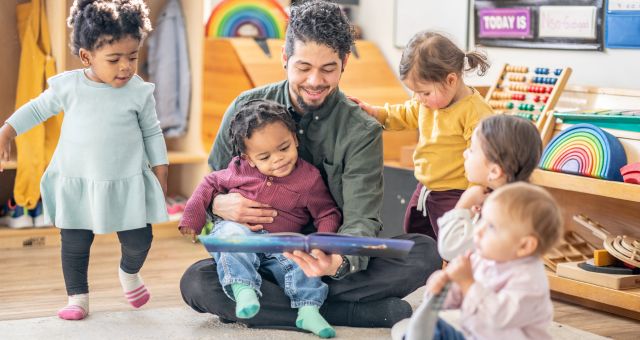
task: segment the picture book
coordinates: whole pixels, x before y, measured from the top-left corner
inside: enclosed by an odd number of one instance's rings
[[[360,237],[328,233],[314,233],[307,235],[295,233],[274,233],[270,234],[239,235],[222,238],[209,235],[198,237],[208,252],[240,252],[263,253],[279,253],[297,250],[309,252],[313,249],[319,249],[326,253],[333,254],[381,257],[403,257],[407,255],[415,242],[409,240],[405,240],[365,237]]]

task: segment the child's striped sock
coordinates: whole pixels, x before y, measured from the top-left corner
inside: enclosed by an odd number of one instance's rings
[[[125,296],[128,301],[133,307],[138,308],[142,306],[147,303],[150,298],[150,293],[146,288],[139,274],[140,273],[130,274],[125,272],[119,267],[119,277]]]
[[[83,319],[88,315],[89,311],[89,301],[88,294],[79,294],[75,295],[68,296],[68,305],[58,311],[57,314],[61,319],[68,320],[79,320]]]

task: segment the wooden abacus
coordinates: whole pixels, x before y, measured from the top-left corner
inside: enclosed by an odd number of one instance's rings
[[[548,119],[551,111],[555,105],[571,73],[571,68],[557,68],[553,69],[542,67],[531,68],[526,66],[518,66],[505,64],[496,82],[491,86],[485,98],[493,109],[498,113],[505,113],[518,115],[529,119],[535,122],[540,131]]]

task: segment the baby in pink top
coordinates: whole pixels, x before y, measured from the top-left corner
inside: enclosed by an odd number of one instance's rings
[[[187,203],[179,227],[181,234],[194,236],[201,232],[206,222],[207,214],[216,195],[234,192],[275,209],[278,213],[273,222],[258,230],[232,221],[216,220],[210,235],[217,237],[273,232],[298,232],[313,218],[316,229],[322,232],[336,232],[341,223],[341,214],[326,186],[317,168],[298,157],[295,122],[284,106],[272,101],[259,99],[246,102],[237,112],[229,126],[235,156],[227,169],[211,172],[198,186]],[[335,337],[335,331],[320,314],[319,310],[328,294],[328,286],[318,277],[307,277],[297,264],[282,254],[211,252],[217,266],[218,277],[226,295],[236,303],[235,312],[239,319],[253,318],[260,310],[259,300],[261,281],[258,270],[270,272],[291,300],[291,308],[298,308],[297,327],[311,332],[323,338]]]
[[[559,240],[563,232],[563,219],[555,201],[551,195],[543,189],[530,184],[520,182],[503,186],[491,193],[483,206],[481,220],[474,234],[475,252],[459,256],[449,263],[446,268],[431,275],[427,282],[427,294],[438,294],[447,282],[451,281],[452,285],[444,302],[444,308],[461,308],[463,335],[441,319],[437,323],[434,339],[551,339],[548,329],[552,321],[553,311],[545,269],[540,257]]]

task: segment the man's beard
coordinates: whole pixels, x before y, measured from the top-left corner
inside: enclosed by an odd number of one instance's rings
[[[320,104],[316,105],[313,105],[308,103],[303,100],[303,96],[300,93],[305,90],[301,90],[296,99],[298,105],[303,112],[300,113],[305,113],[318,110],[323,107],[327,100],[327,98],[332,95],[334,90],[329,93]]]

